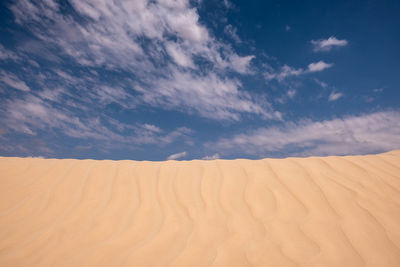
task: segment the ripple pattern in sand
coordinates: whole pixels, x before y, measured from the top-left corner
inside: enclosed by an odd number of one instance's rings
[[[173,161],[161,162],[71,160],[0,158],[0,266],[400,266],[400,150],[382,154],[365,156],[295,158],[254,160],[224,160],[179,162]]]

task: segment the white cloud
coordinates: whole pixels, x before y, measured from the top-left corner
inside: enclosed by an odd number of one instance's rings
[[[13,60],[17,60],[19,59],[18,54],[17,56],[14,52],[7,49],[2,45],[0,43],[0,60],[7,60],[9,59]]]
[[[219,153],[217,153],[215,154],[210,156],[206,156],[201,159],[205,160],[213,160],[221,158],[220,157]]]
[[[249,73],[249,68],[251,60],[256,56],[251,55],[249,56],[244,56],[232,55],[229,57],[229,61],[231,65],[232,63],[232,69],[237,72],[243,74]]]
[[[335,101],[344,96],[343,95],[343,94],[339,92],[331,92],[328,99],[330,101]]]
[[[56,70],[53,70],[57,75],[65,81],[69,83],[70,84],[76,84],[79,79],[77,79],[71,75],[67,73],[66,72],[59,69],[54,69]]]
[[[294,89],[290,89],[287,91],[287,95],[290,99],[294,98],[294,97],[296,94],[296,90]]]
[[[303,69],[302,68],[296,69],[291,67],[287,65],[283,65],[285,66],[281,67],[280,71],[276,72],[266,72],[264,75],[265,79],[268,81],[275,79],[279,81],[283,81],[285,78],[293,76],[297,76],[301,75],[305,73]]]
[[[314,79],[315,82],[323,88],[324,88],[324,89],[328,87],[328,84],[324,82],[317,79]]]
[[[165,132],[157,126],[150,124],[126,124],[111,118],[104,115],[82,114],[78,115],[69,110],[67,107],[54,107],[49,100],[30,95],[21,99],[9,100],[4,107],[0,107],[1,114],[0,119],[0,124],[5,125],[16,132],[32,135],[36,135],[42,131],[59,131],[67,136],[75,138],[106,141],[115,143],[113,144],[138,145],[153,144],[162,145],[169,144],[179,139],[187,139],[193,131],[185,127],[179,127],[169,132]]]
[[[310,63],[308,66],[306,70],[305,70],[301,68],[296,69],[291,67],[287,65],[283,65],[279,71],[272,71],[264,73],[264,78],[268,81],[275,79],[280,82],[289,77],[298,76],[311,73],[316,72],[322,71],[333,66],[333,64],[326,63],[323,61],[317,61],[319,62]]]
[[[292,28],[288,25],[286,25],[285,28],[286,31],[290,31],[291,29]]]
[[[166,49],[169,55],[172,57],[176,64],[177,64],[183,67],[194,67],[194,65],[192,59],[183,51],[182,51],[181,47],[174,42],[169,42],[167,43],[166,44]]]
[[[158,138],[156,138],[154,143],[158,143],[159,141],[163,144],[168,144],[173,142],[173,141],[182,139],[182,137],[186,137],[194,132],[190,129],[186,127],[179,127],[167,134]]]
[[[22,81],[15,75],[11,73],[7,73],[3,71],[1,71],[0,74],[0,81],[11,87],[22,91],[29,92],[30,90],[30,89],[26,84],[26,83]]]
[[[144,128],[150,131],[158,133],[162,131],[160,128],[154,125],[150,124],[144,124],[143,127]]]
[[[323,61],[317,61],[319,62],[311,63],[308,66],[308,71],[311,72],[318,72],[331,67],[334,65],[332,64],[326,63]]]
[[[277,119],[277,113],[273,112],[267,101],[260,98],[257,99],[245,91],[240,90],[241,84],[237,79],[225,79],[221,80],[216,74],[200,75],[190,72],[183,72],[176,69],[166,78],[155,81],[160,90],[154,91],[143,88],[137,90],[142,93],[143,101],[155,106],[162,106],[167,109],[172,109],[183,108],[189,112],[198,114],[202,116],[219,120],[239,120],[241,112],[256,114],[268,119]]]
[[[180,152],[180,153],[173,154],[167,157],[167,160],[175,160],[186,156],[187,154],[187,153],[185,150],[184,152]]]
[[[137,91],[143,94],[141,99],[137,94],[134,98],[135,106],[139,103],[163,108],[174,109],[220,120],[240,119],[243,113],[249,113],[274,119],[274,113],[268,101],[258,102],[241,91],[241,83],[234,78],[236,74],[251,74],[250,67],[254,55],[238,55],[231,46],[214,37],[204,25],[200,23],[197,9],[189,0],[169,1],[165,0],[153,1],[140,0],[115,2],[106,0],[99,0],[94,4],[88,0],[71,0],[71,6],[77,14],[73,15],[61,11],[59,4],[52,0],[40,1],[18,0],[11,8],[17,23],[21,24],[37,38],[45,48],[33,50],[31,46],[24,48],[29,52],[36,53],[45,49],[55,48],[60,55],[69,57],[82,67],[101,68],[105,71],[124,72],[133,79],[125,79],[123,88],[109,84],[100,77],[93,76],[83,82],[89,82],[97,88],[93,95],[97,94],[101,101],[111,101],[127,104],[127,92]],[[82,78],[70,79],[71,73],[64,71],[57,74],[71,84]],[[201,96],[197,99],[183,99],[182,95],[187,96]],[[201,88],[194,86],[199,81],[204,83]],[[113,94],[122,95],[125,91],[125,98],[115,97]],[[236,32],[233,27],[226,30],[232,34]],[[204,86],[205,81],[211,81],[211,85]],[[47,60],[47,53],[39,55]],[[211,109],[210,104],[216,105]],[[196,63],[199,59],[201,64]],[[154,97],[153,101],[149,96]],[[191,73],[195,69],[196,73]],[[216,115],[211,110],[216,111]]]
[[[340,40],[335,37],[332,36],[327,39],[312,40],[311,42],[314,46],[314,51],[329,51],[334,47],[342,47],[347,45],[348,43],[348,41],[343,39],[344,40]]]
[[[133,98],[132,97],[125,89],[120,87],[116,85],[111,87],[112,86],[104,85],[97,85],[91,92],[87,93],[94,99],[96,99],[100,103],[104,105],[115,102],[126,108],[130,108],[134,106],[133,102],[129,103],[125,100],[129,100]]]
[[[286,155],[299,155],[303,156],[316,155],[334,155],[355,154],[376,153],[400,148],[400,111],[383,111],[364,115],[356,116],[351,116],[323,121],[301,120],[295,123],[286,123],[281,127],[271,127],[259,128],[255,130],[240,134],[235,135],[230,138],[223,138],[214,143],[207,144],[208,149],[214,149],[226,154],[238,152],[264,156],[285,151]]]

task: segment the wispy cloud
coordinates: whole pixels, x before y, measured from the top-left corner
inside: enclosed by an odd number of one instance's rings
[[[220,158],[220,154],[218,153],[216,153],[210,156],[206,156],[201,159],[205,160],[213,160],[218,159]]]
[[[238,89],[241,85],[240,81],[236,79],[227,79],[221,80],[216,74],[200,75],[190,72],[183,72],[176,69],[171,73],[171,76],[157,81],[158,85],[159,91],[150,91],[145,88],[136,88],[143,95],[143,100],[152,105],[157,106],[162,106],[167,109],[184,109],[192,113],[198,114],[204,117],[220,120],[228,119],[231,120],[240,120],[240,112],[252,113],[267,118],[272,119],[277,117],[277,113],[273,113],[271,108],[266,100],[261,98],[257,100],[255,96]]]
[[[307,69],[299,68],[298,69],[291,67],[287,65],[283,65],[279,71],[267,71],[264,75],[265,79],[268,81],[275,79],[280,82],[287,78],[292,77],[294,77],[306,74],[323,71],[324,70],[329,68],[333,66],[333,64],[329,63],[327,63],[321,60],[317,62],[311,63],[308,65]]]
[[[243,42],[242,41],[237,33],[237,28],[236,28],[230,24],[226,25],[224,28],[225,35],[226,34],[237,43],[239,44]]]
[[[150,131],[158,133],[162,131],[160,128],[154,125],[150,124],[144,124],[143,127],[144,128]]]
[[[296,90],[294,89],[289,89],[287,92],[287,96],[292,99],[296,94]]]
[[[119,80],[119,89],[100,77],[95,75],[83,81],[95,86],[101,101],[128,102],[114,96],[126,94],[123,99],[135,94],[135,103],[180,111],[218,120],[239,120],[243,114],[252,114],[271,119],[276,119],[275,112],[267,101],[256,101],[259,97],[245,93],[240,82],[240,75],[249,75],[251,62],[255,55],[240,55],[228,44],[216,38],[205,25],[199,22],[199,15],[195,3],[187,0],[177,1],[141,1],[137,2],[123,1],[119,3],[101,0],[94,5],[89,1],[75,0],[70,1],[73,13],[66,12],[58,2],[51,0],[44,1],[18,0],[10,7],[15,17],[16,22],[23,26],[35,36],[43,49],[23,48],[29,53],[33,53],[47,60],[46,56],[37,51],[56,49],[59,57],[56,62],[62,65],[63,71],[68,68],[62,58],[66,57],[82,68],[93,70],[100,68],[110,76]],[[59,73],[60,78],[72,83],[79,78],[64,71]],[[226,32],[238,40],[236,29],[227,25]]]
[[[23,81],[22,81],[15,75],[11,73],[7,73],[3,71],[0,71],[0,81],[7,85],[11,87],[22,91],[29,92],[30,90],[30,89],[27,84]]]
[[[329,51],[334,47],[342,47],[347,45],[348,43],[348,41],[344,39],[342,40],[335,38],[337,37],[332,36],[327,39],[312,40],[311,43],[313,44],[315,53],[316,52],[321,51]]]
[[[294,76],[298,76],[304,73],[304,70],[300,68],[298,69],[293,68],[287,65],[283,65],[279,71],[267,72],[264,75],[265,79],[268,81],[275,79],[279,81],[281,81],[288,77]]]
[[[180,138],[186,138],[194,131],[185,127],[179,127],[167,133],[155,125],[147,124],[126,124],[111,118],[105,115],[82,114],[78,115],[66,107],[54,107],[51,101],[37,96],[30,95],[21,99],[9,100],[4,107],[0,108],[1,113],[0,122],[17,133],[22,133],[34,136],[44,131],[49,132],[56,131],[70,137],[91,140],[106,140],[109,142],[132,145],[136,145],[153,144],[162,145],[171,143]]]
[[[343,95],[343,94],[339,92],[331,92],[329,96],[328,101],[335,101],[344,96]]]
[[[167,160],[174,160],[185,157],[187,154],[187,153],[185,150],[184,152],[180,152],[180,153],[173,154],[167,157]]]
[[[357,116],[351,116],[329,120],[321,121],[314,121],[307,119],[294,123],[287,123],[280,127],[269,127],[261,128],[245,133],[234,135],[230,138],[222,138],[216,142],[207,144],[208,149],[214,149],[224,154],[232,154],[240,152],[258,156],[266,156],[276,154],[285,156],[290,155],[299,155],[303,156],[316,155],[329,155],[360,154],[381,152],[400,148],[400,126],[399,121],[400,115],[400,111],[385,111]],[[285,150],[285,155],[280,152]]]
[[[328,84],[325,82],[318,79],[314,79],[314,80],[318,85],[324,89],[328,87]]]
[[[19,56],[14,53],[14,52],[7,49],[2,45],[0,43],[0,60],[18,60],[19,58]]]

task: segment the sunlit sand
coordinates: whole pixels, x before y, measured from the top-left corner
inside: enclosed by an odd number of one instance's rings
[[[75,160],[69,159],[0,158],[0,266],[293,266],[400,266],[400,150],[377,155],[336,157],[323,157],[252,160],[173,161],[159,162]]]

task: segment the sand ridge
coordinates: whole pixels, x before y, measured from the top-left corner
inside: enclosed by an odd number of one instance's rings
[[[174,161],[158,162],[81,160],[67,159],[0,158],[0,266],[400,266],[400,150],[376,155],[336,157],[321,157],[251,160]]]

